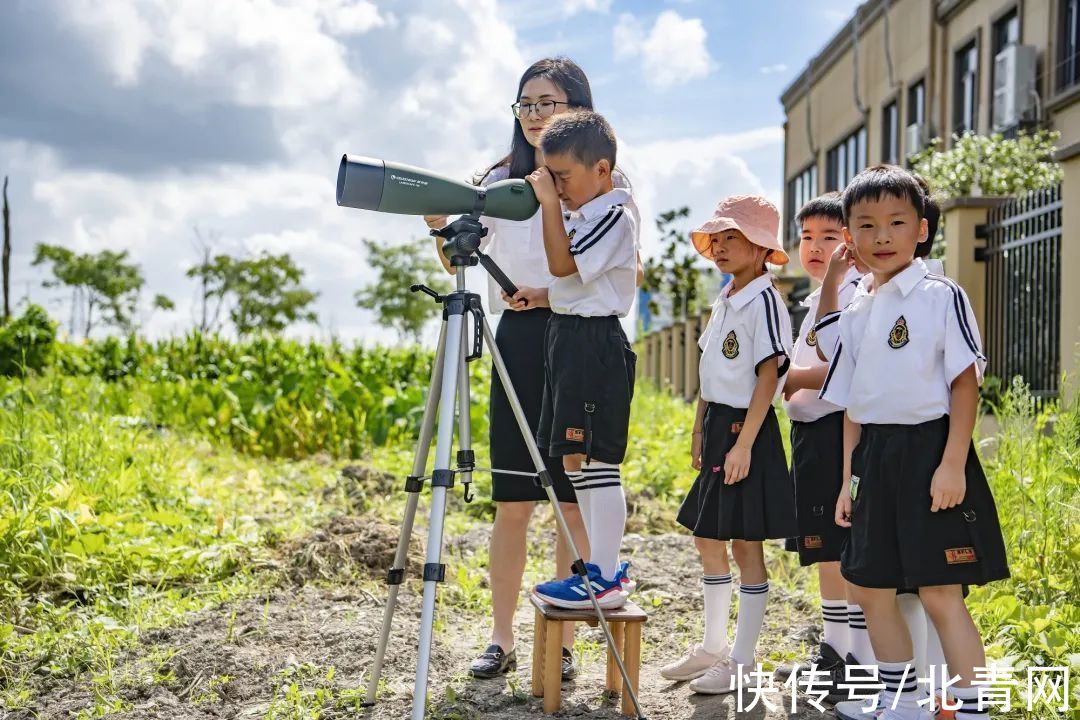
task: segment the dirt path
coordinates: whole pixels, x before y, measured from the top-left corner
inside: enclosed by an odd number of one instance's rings
[[[373,657],[383,611],[383,587],[370,577],[361,581],[335,585],[283,585],[267,597],[218,607],[192,616],[186,625],[144,633],[139,646],[118,664],[115,673],[116,694],[131,708],[116,717],[197,720],[209,718],[403,718],[410,714],[419,614],[418,585],[402,593],[379,702],[373,709],[356,710]],[[684,683],[671,683],[659,677],[658,669],[700,635],[701,597],[697,559],[686,535],[628,536],[625,544],[639,587],[634,599],[651,613],[643,639],[641,699],[649,720],[747,717],[772,720],[787,717],[819,717],[800,697],[801,715],[790,716],[783,710],[737,713],[735,696],[696,697]],[[519,667],[503,679],[476,681],[466,675],[467,664],[486,642],[486,618],[441,607],[432,661],[429,717],[446,719],[542,717],[541,701],[529,695],[532,612],[524,596],[517,615]],[[815,643],[814,610],[805,591],[806,573],[779,579],[774,571],[769,613],[760,646],[761,656],[799,657]],[[600,631],[583,627],[578,632],[581,673],[574,682],[564,684],[562,717],[617,718],[617,700],[602,698],[604,663]],[[10,713],[13,720],[70,718],[94,706],[94,686],[84,682],[56,689],[40,699],[31,712]],[[484,548],[487,531],[478,529],[456,544],[458,553]],[[381,542],[368,531],[362,549],[373,550]],[[785,703],[783,694],[770,696],[775,703]]]

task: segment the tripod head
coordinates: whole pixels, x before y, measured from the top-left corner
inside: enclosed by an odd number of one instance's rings
[[[474,254],[479,252],[480,243],[482,238],[487,235],[488,230],[482,226],[476,213],[472,213],[461,217],[439,230],[431,230],[431,235],[443,238],[444,242],[442,249],[443,253],[448,259],[453,267],[475,266],[479,258]]]
[[[479,222],[479,211],[475,210],[471,213],[463,216],[439,230],[431,230],[430,235],[444,238],[443,252],[453,267],[460,268],[476,265],[478,261],[498,284],[508,296],[512,297],[518,292],[518,288],[490,257],[479,250],[480,241],[489,231]]]

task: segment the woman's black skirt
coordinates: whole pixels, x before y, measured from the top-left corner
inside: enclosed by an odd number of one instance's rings
[[[545,329],[552,312],[545,307],[526,311],[503,311],[496,332],[496,342],[529,425],[531,435],[535,436],[540,420],[544,386]],[[533,473],[535,469],[504,389],[492,367],[489,434],[492,468]],[[546,500],[546,492],[530,477],[494,472],[492,499],[497,502],[531,501]],[[576,502],[574,491],[564,472],[561,458],[551,458],[541,451],[559,501]]]

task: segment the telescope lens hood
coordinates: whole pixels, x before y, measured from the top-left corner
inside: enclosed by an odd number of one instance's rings
[[[384,161],[355,155],[343,155],[339,167],[337,182],[336,198],[338,206],[379,211],[383,195],[385,172]]]

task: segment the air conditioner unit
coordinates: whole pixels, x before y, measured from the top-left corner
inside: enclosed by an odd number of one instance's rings
[[[913,123],[907,126],[905,133],[905,152],[908,157],[922,150],[924,146],[923,135],[924,125],[921,123]]]
[[[994,131],[1004,130],[1015,126],[1023,120],[1031,118],[1035,105],[1037,50],[1034,46],[1013,44],[1005,48],[996,55],[994,63],[994,84],[992,118]]]

